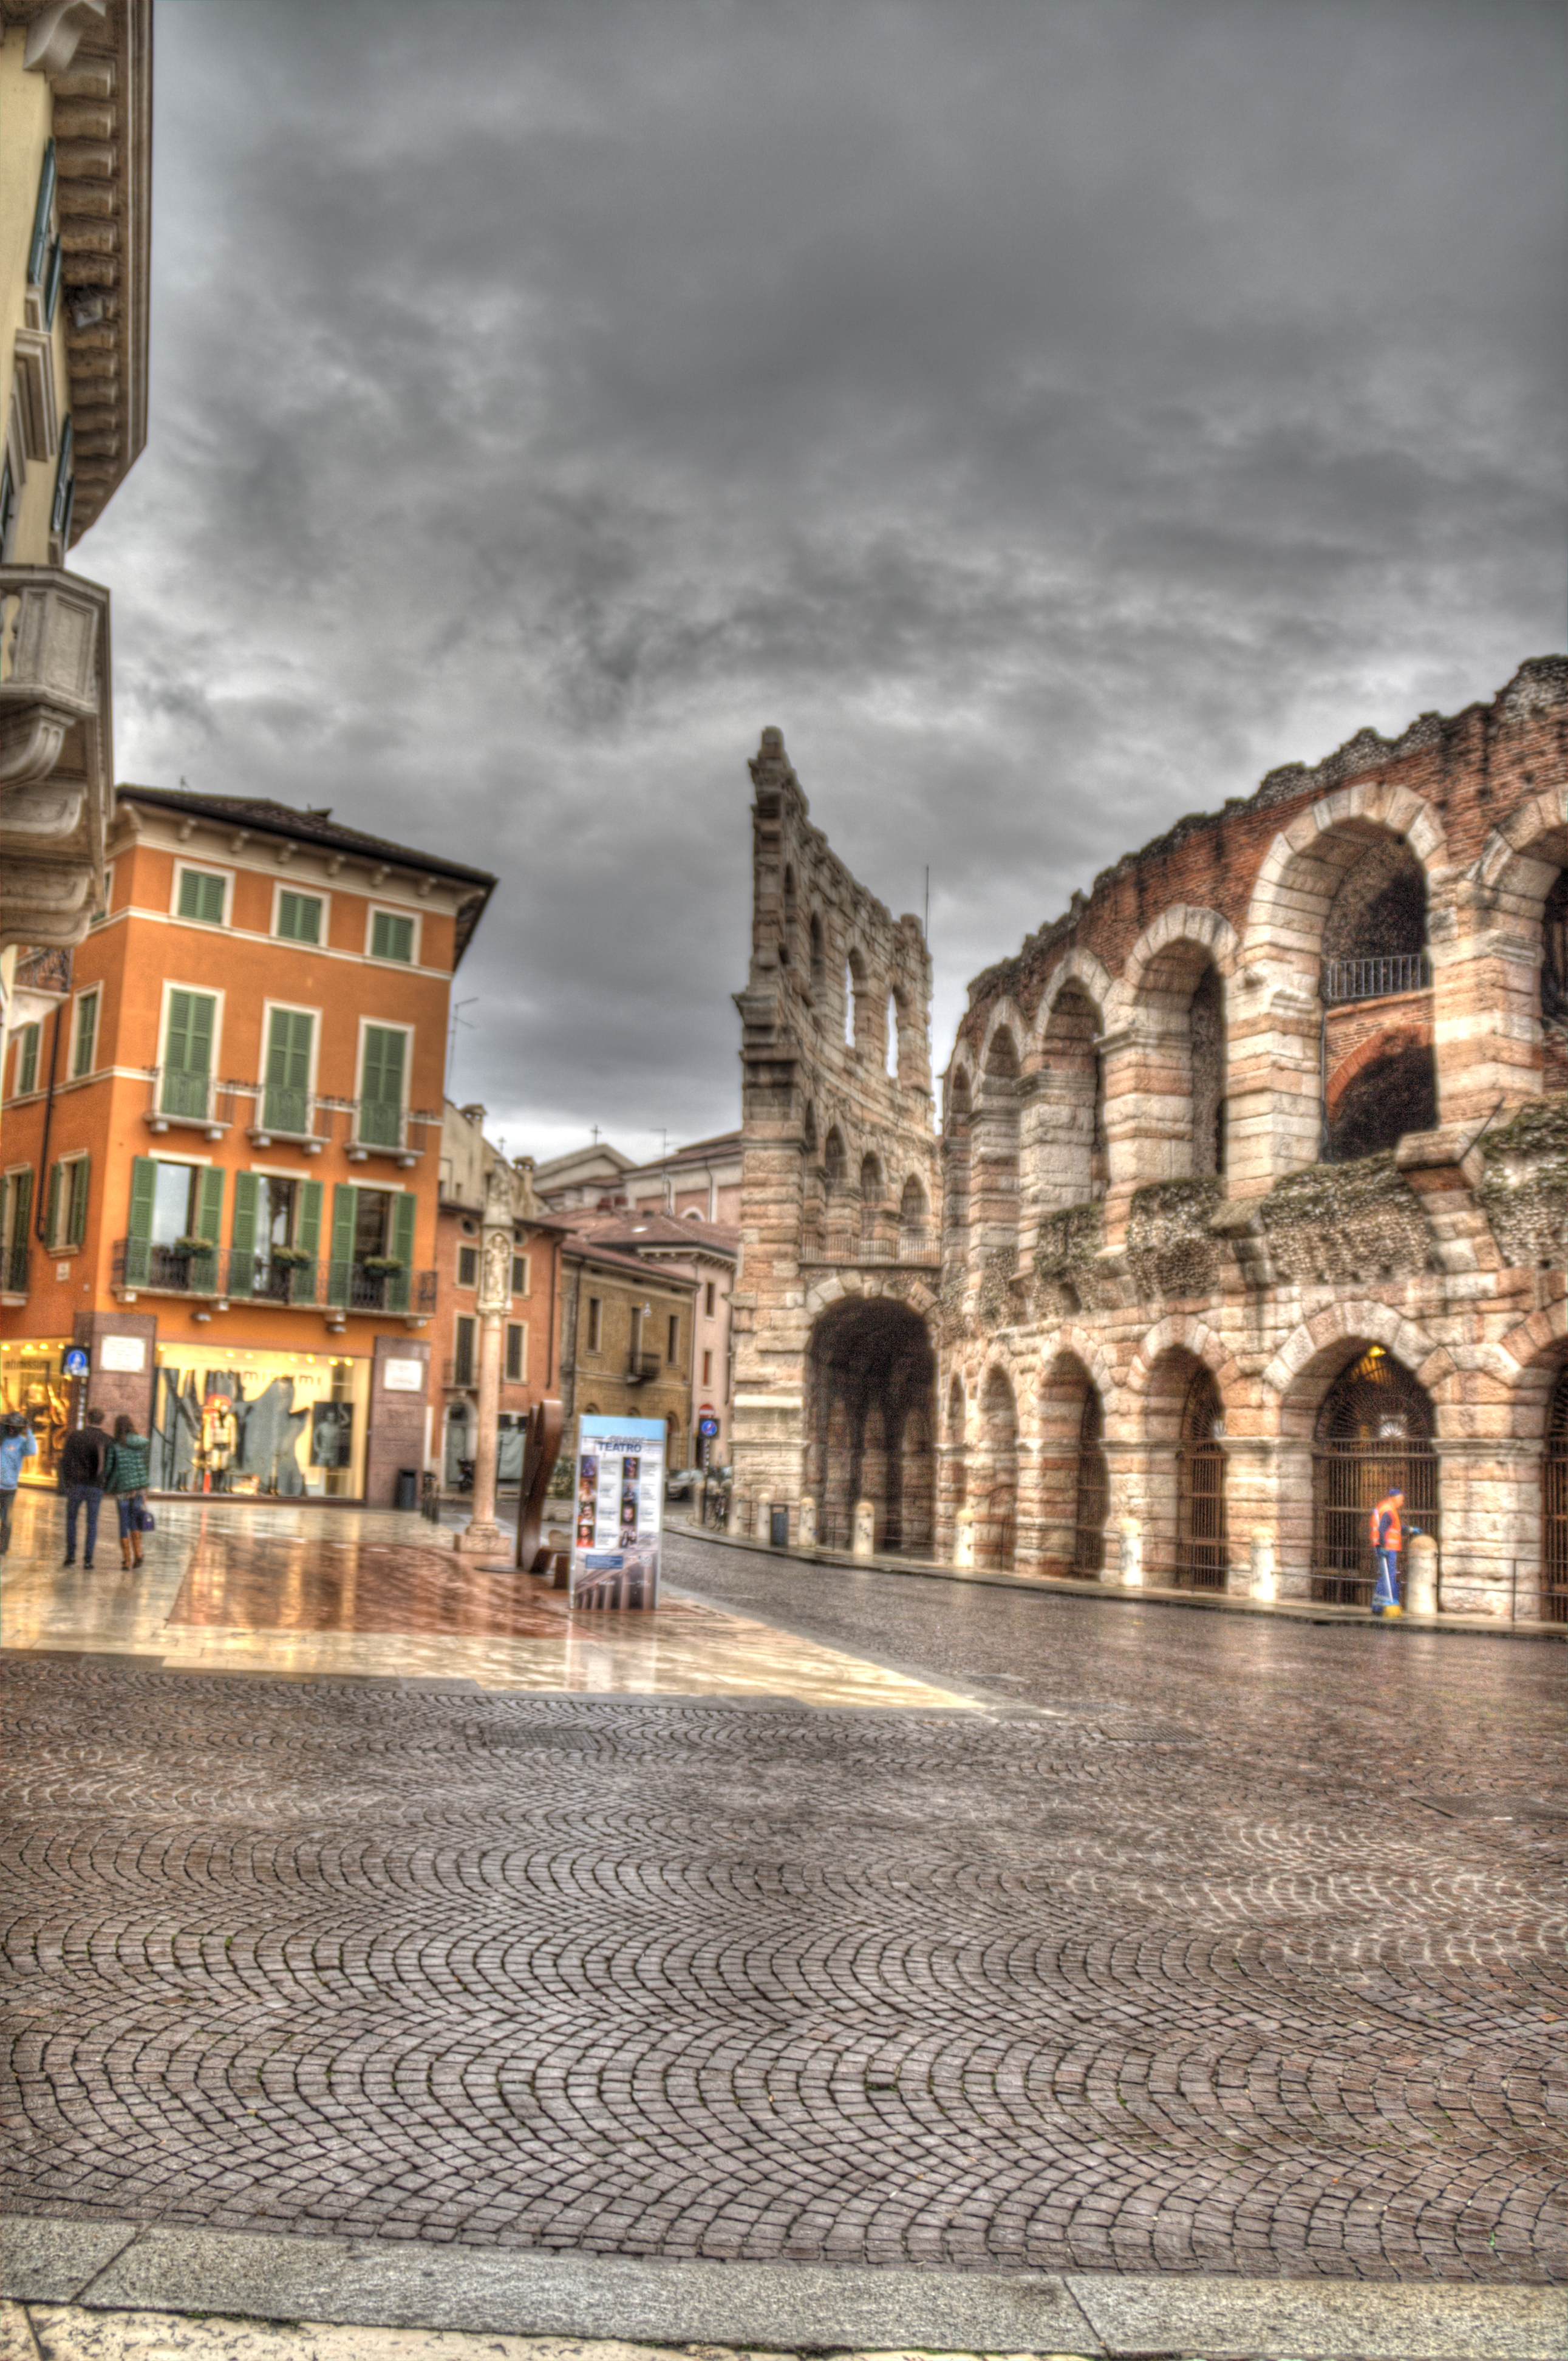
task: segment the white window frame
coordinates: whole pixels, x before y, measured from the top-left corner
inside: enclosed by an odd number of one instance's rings
[[[160,1073],[166,1066],[166,1050],[170,995],[176,991],[185,991],[211,998],[215,1003],[211,1077],[214,1089],[220,1072],[226,988],[206,983],[196,983],[176,977],[165,979],[161,990],[157,1040],[157,1065]],[[180,1161],[192,1160],[181,1157],[167,1159]]]
[[[332,895],[328,890],[299,878],[283,877],[274,881],[269,934],[271,938],[296,950],[306,952],[325,950],[330,943]],[[292,938],[283,938],[280,932],[281,900],[285,893],[317,900],[322,911],[321,930],[317,943],[302,943]]]
[[[90,1161],[91,1151],[85,1148],[65,1152],[50,1161],[60,1168],[63,1180],[55,1213],[62,1234],[56,1235],[53,1228],[44,1243],[47,1253],[61,1257],[86,1251],[85,1239],[80,1245],[69,1236],[71,1184],[65,1176],[70,1170]],[[44,1212],[48,1213],[48,1176],[46,1172],[44,1186]]]
[[[206,931],[216,931],[231,927],[235,870],[179,856],[175,860],[169,917],[176,923],[195,927]],[[216,922],[184,916],[180,910],[181,879],[187,871],[220,878],[224,886],[224,905],[222,916]]]
[[[261,1005],[262,1027],[258,1049],[257,1082],[262,1091],[266,1086],[266,1067],[269,1044],[271,1014],[276,1010],[284,1013],[307,1015],[313,1021],[308,1090],[313,1101],[317,1093],[317,1071],[322,1031],[323,1011],[305,1004],[295,1004],[274,998],[265,998]]]
[[[473,1242],[460,1239],[456,1250],[456,1261],[454,1285],[461,1290],[477,1291],[479,1280],[479,1246]],[[474,1276],[470,1279],[462,1278],[464,1255],[472,1255],[474,1258]]]
[[[103,987],[100,982],[83,987],[73,994],[67,1082],[85,1081],[97,1072],[103,1013]],[[82,1072],[78,1073],[78,1057],[81,1041],[82,1009],[89,1001],[95,1004],[92,1063]]]
[[[416,1027],[399,1020],[375,1016],[361,1016],[359,1019],[355,1071],[355,1099],[356,1108],[362,1102],[367,1032],[370,1028],[402,1032],[407,1044],[403,1067],[403,1097],[400,1111],[406,1119],[411,1104],[411,1080]],[[381,962],[387,965],[403,966],[401,962]]]
[[[44,1024],[41,1018],[14,1027],[5,1045],[11,1050],[10,1095],[11,1100],[38,1095],[48,1085],[41,1080],[44,1063],[43,1040]],[[22,1040],[30,1027],[37,1029],[38,1038],[33,1080],[29,1090],[24,1093],[19,1087],[19,1077],[22,1061]]]
[[[528,1323],[510,1321],[506,1323],[506,1337],[504,1341],[502,1363],[502,1383],[525,1384],[529,1382],[529,1346],[530,1330]],[[507,1365],[510,1336],[514,1334],[521,1338],[517,1376],[509,1375]]]
[[[422,912],[410,909],[396,903],[367,903],[365,936],[365,957],[383,967],[405,972],[422,966]],[[375,921],[378,913],[409,920],[412,927],[412,945],[410,959],[406,961],[376,954],[372,949]]]

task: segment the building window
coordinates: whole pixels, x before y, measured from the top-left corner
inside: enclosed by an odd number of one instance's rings
[[[510,1323],[506,1330],[505,1373],[508,1381],[521,1382],[526,1378],[526,1357],[527,1329],[522,1325]]]
[[[678,1314],[670,1314],[667,1321],[667,1341],[666,1360],[671,1367],[677,1366],[679,1361],[680,1321]]]
[[[99,1006],[99,993],[94,990],[82,994],[77,1002],[75,1039],[71,1068],[72,1079],[80,1078],[93,1071]]]
[[[13,1093],[19,1095],[30,1093],[37,1086],[41,1033],[41,1024],[34,1022],[20,1029],[18,1035]]]
[[[221,925],[225,920],[225,878],[220,873],[182,867],[179,878],[177,910],[180,918],[203,924]]]
[[[357,1137],[366,1145],[396,1148],[401,1145],[403,1092],[408,1038],[402,1030],[369,1025],[365,1030]]]
[[[705,1286],[705,1316],[710,1320],[716,1315],[716,1283],[709,1281]]]
[[[602,1331],[602,1301],[600,1298],[589,1296],[587,1310],[587,1351],[597,1353],[601,1349]]]
[[[712,1382],[713,1355],[712,1350],[705,1349],[702,1356],[702,1374],[701,1382],[705,1389],[710,1387]]]
[[[642,1351],[644,1312],[642,1307],[633,1307],[630,1313],[630,1362],[632,1368],[636,1369],[641,1361]]]
[[[160,1107],[163,1115],[199,1119],[207,1115],[216,1016],[216,997],[175,987],[170,991],[166,1021]]]
[[[41,285],[48,252],[58,171],[55,141],[51,138],[47,142],[41,164],[39,182],[36,199],[35,216],[28,252],[27,275],[28,284]]]
[[[281,939],[311,945],[320,944],[322,938],[322,902],[319,897],[291,890],[283,890],[279,895],[277,934]]]
[[[460,1316],[455,1322],[455,1353],[453,1369],[453,1383],[465,1387],[471,1386],[475,1379],[475,1351],[476,1320],[469,1316]]]
[[[60,1160],[50,1169],[45,1223],[46,1244],[56,1251],[84,1243],[90,1181],[90,1159],[85,1156]]]
[[[314,1015],[305,1011],[274,1008],[269,1018],[262,1122],[268,1131],[301,1137],[309,1134],[312,1115],[310,1087]]]
[[[17,494],[9,456],[0,456],[0,563],[6,562],[10,556],[12,531],[17,506]]]
[[[371,955],[378,959],[411,963],[414,954],[414,922],[411,917],[386,910],[377,910],[372,914]]]
[[[526,1298],[531,1290],[530,1269],[530,1257],[526,1255],[513,1255],[511,1268],[511,1291],[514,1296]]]
[[[465,1288],[477,1288],[478,1267],[478,1250],[476,1246],[464,1246],[458,1249],[457,1284]]]

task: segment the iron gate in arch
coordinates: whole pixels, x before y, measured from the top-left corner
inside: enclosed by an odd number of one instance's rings
[[[1552,1622],[1568,1622],[1568,1367],[1561,1371],[1549,1411],[1542,1468],[1543,1527],[1541,1619]]]
[[[1414,1529],[1440,1541],[1438,1461],[1432,1441],[1434,1422],[1431,1400],[1412,1375],[1374,1345],[1331,1386],[1319,1414],[1313,1458],[1313,1538],[1310,1596],[1323,1603],[1370,1606],[1375,1576],[1370,1533],[1370,1511],[1386,1494],[1399,1488],[1405,1496],[1402,1521],[1407,1545]]]
[[[1207,1368],[1200,1366],[1190,1385],[1183,1408],[1177,1459],[1177,1541],[1175,1579],[1178,1587],[1225,1590],[1228,1577],[1228,1540],[1226,1517],[1223,1405],[1214,1378]]]
[[[1077,1470],[1074,1550],[1069,1572],[1076,1577],[1097,1580],[1103,1573],[1105,1550],[1104,1528],[1108,1506],[1108,1471],[1103,1447],[1103,1413],[1099,1395],[1092,1383],[1087,1389],[1080,1422]]]

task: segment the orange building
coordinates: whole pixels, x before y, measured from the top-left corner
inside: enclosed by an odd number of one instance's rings
[[[93,1403],[150,1422],[155,1487],[392,1500],[399,1470],[426,1466],[444,1076],[452,976],[495,885],[491,876],[272,802],[125,786],[116,795],[102,911],[75,955],[70,994],[50,1016],[20,1027],[7,1047],[0,1159],[0,1359],[6,1404],[33,1411],[43,1480],[82,1397],[67,1355],[87,1352]]]

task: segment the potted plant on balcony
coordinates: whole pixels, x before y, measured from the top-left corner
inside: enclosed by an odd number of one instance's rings
[[[283,1268],[293,1269],[303,1268],[314,1261],[315,1257],[310,1251],[297,1246],[283,1246],[271,1247],[269,1257],[273,1264]]]
[[[214,1242],[199,1235],[181,1235],[174,1240],[168,1250],[170,1254],[182,1258],[190,1258],[213,1254],[215,1250]]]
[[[379,1278],[386,1278],[400,1272],[405,1268],[405,1265],[399,1257],[382,1255],[365,1257],[360,1267],[368,1274]]]

